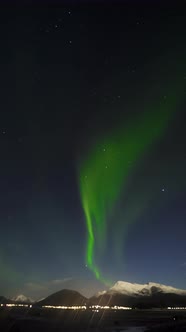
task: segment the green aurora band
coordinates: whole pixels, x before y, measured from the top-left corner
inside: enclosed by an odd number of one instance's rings
[[[87,232],[86,257],[85,258],[87,267],[92,271],[97,279],[107,284],[110,284],[103,276],[96,261],[96,252],[100,256],[104,252],[106,244],[108,229],[108,218],[111,214],[117,202],[121,192],[126,189],[130,177],[145,155],[153,146],[157,142],[162,138],[171,120],[180,101],[177,94],[173,89],[169,89],[170,94],[163,98],[156,98],[158,101],[150,111],[145,111],[139,115],[134,120],[134,117],[109,136],[99,140],[89,152],[86,157],[81,163],[79,169],[79,184],[81,201],[85,216]],[[139,196],[142,204],[128,216],[127,210],[124,217],[129,220],[124,220],[125,228],[135,220],[139,213],[146,208],[144,200]],[[122,234],[118,235],[118,244],[116,234],[113,234],[115,250],[120,250]]]

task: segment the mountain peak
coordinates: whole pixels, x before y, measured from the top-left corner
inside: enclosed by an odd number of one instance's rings
[[[31,298],[24,296],[26,295],[21,294],[19,295],[18,295],[12,298],[12,301],[16,302],[25,303],[33,303],[34,302]]]
[[[63,289],[59,291],[55,293],[54,293],[47,297],[43,300],[38,302],[39,305],[69,305],[67,306],[76,305],[81,305],[85,304],[87,299],[82,295],[78,292],[74,290],[64,289]]]

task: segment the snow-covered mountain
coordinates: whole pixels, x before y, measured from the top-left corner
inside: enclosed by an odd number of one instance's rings
[[[110,294],[115,294],[117,293],[130,296],[139,296],[137,295],[144,296],[149,296],[155,293],[161,292],[162,293],[169,293],[180,295],[186,295],[186,290],[178,289],[171,286],[167,286],[162,284],[151,282],[144,284],[131,283],[122,281],[118,281],[117,283],[106,292],[99,292],[98,296],[102,295],[106,293],[112,295]]]
[[[20,295],[13,297],[11,300],[15,302],[24,303],[33,303],[34,301],[32,299],[21,294]]]
[[[91,304],[110,305],[119,305],[140,308],[154,308],[152,307],[161,308],[165,308],[169,306],[178,306],[186,307],[186,290],[178,289],[171,286],[162,285],[158,283],[150,282],[146,284],[139,284],[126,282],[122,281],[118,281],[116,284],[106,291],[100,292],[88,300]]]

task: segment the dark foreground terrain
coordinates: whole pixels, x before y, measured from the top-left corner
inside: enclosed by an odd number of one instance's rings
[[[42,331],[49,332],[83,332],[87,331],[98,332],[121,332],[126,331],[135,332],[150,331],[154,332],[158,331],[171,332],[177,331],[186,332],[186,311],[157,310],[142,310],[120,311],[102,311],[96,312],[88,311],[73,311],[50,309],[28,308],[0,308],[0,332],[38,332]]]

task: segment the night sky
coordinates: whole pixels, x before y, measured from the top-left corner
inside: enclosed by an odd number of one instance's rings
[[[113,283],[119,280],[141,283],[152,281],[186,289],[186,102],[186,6],[148,4],[131,2],[112,5],[101,4],[31,5],[6,8],[3,4],[0,9],[1,40],[0,63],[0,85],[1,89],[0,110],[0,295],[11,296],[21,293],[38,299],[62,288],[76,289],[88,296],[108,286],[97,280],[86,259],[88,231],[83,207],[79,176],[85,163],[90,162],[92,175],[97,164],[91,161],[91,155],[95,148],[104,154],[119,130],[124,134],[127,126],[139,122],[145,112],[160,113],[160,119],[151,128],[158,126],[165,107],[171,113],[161,134],[145,150],[141,158],[125,159],[128,166],[126,182],[120,181],[120,189],[112,207],[105,206],[106,238],[104,248],[100,248],[100,239],[95,238],[95,260],[103,276]],[[119,155],[126,156],[126,150],[119,145]],[[140,140],[133,129],[130,136],[136,140]],[[106,180],[104,189],[109,191]],[[122,163],[116,172],[124,167]]]

